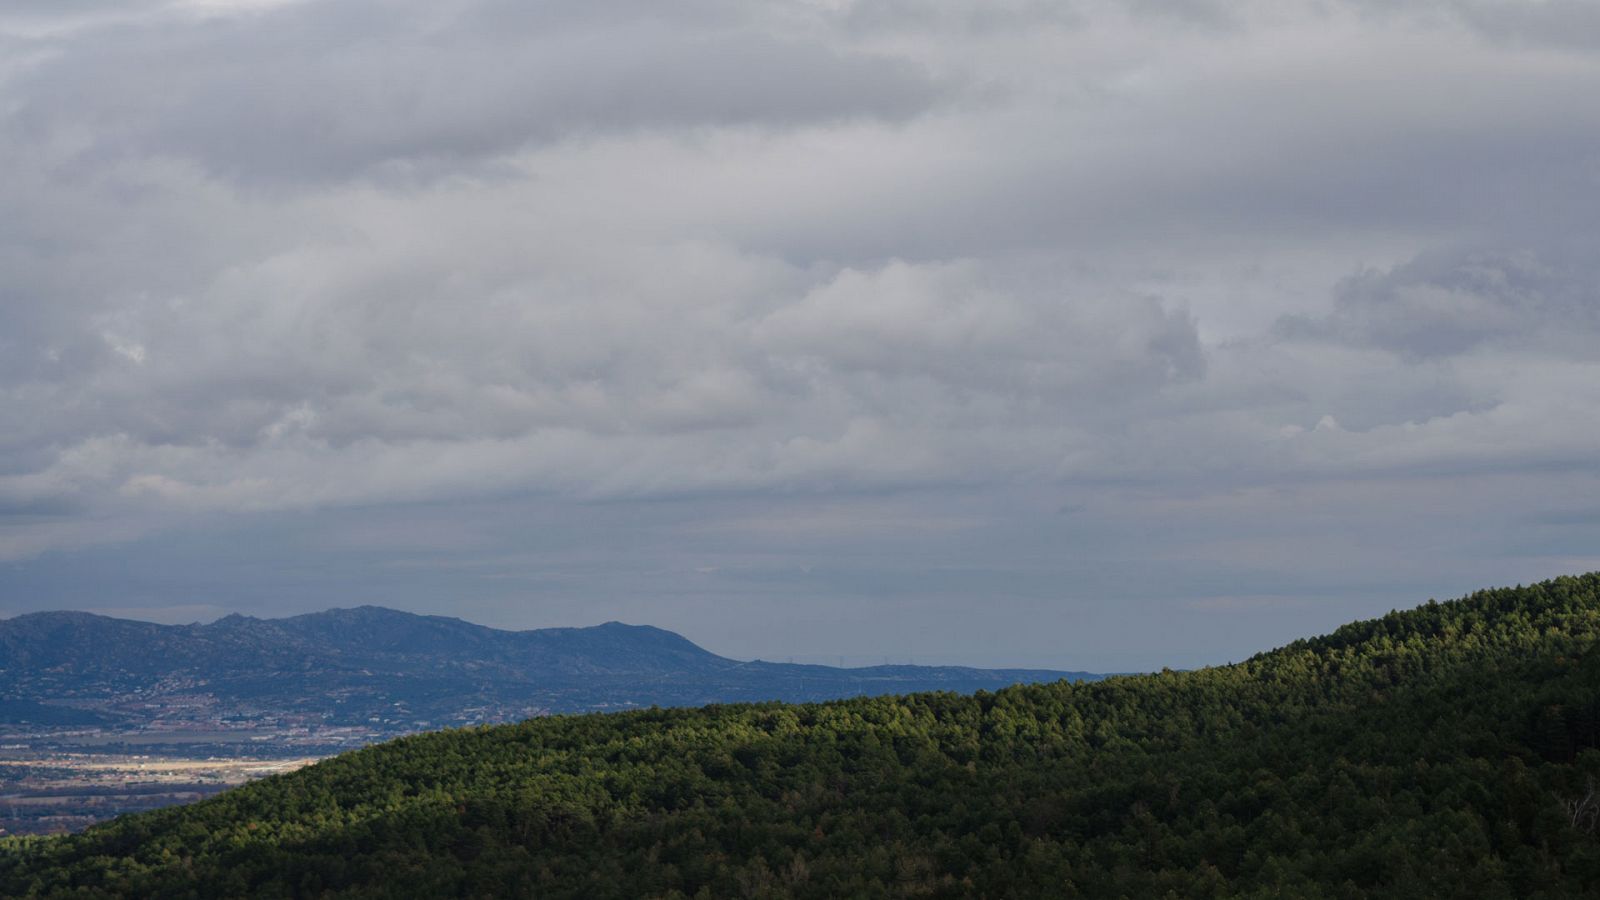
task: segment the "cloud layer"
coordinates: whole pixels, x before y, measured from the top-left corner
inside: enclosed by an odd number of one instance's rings
[[[1539,516],[1564,503],[1577,530],[1600,435],[1600,106],[1600,22],[1585,3],[1434,2],[1397,11],[1372,3],[691,3],[331,2],[16,4],[0,18],[0,472],[0,557],[21,565],[213,527],[435,504],[553,504],[601,523],[600,505],[671,503],[733,521],[814,521],[823,502],[841,534],[891,492],[909,504],[881,521],[967,522],[970,567],[1002,585],[1030,565],[1003,552],[1007,503],[1034,496],[1093,513],[1100,537],[1039,518],[1064,559],[1170,557],[1184,562],[1140,593],[1201,613],[1295,610],[1349,582],[1293,583],[1293,560],[1262,561],[1242,498],[1329,490],[1372,500],[1322,522],[1324,540],[1351,528],[1414,534],[1417,509],[1387,500],[1451,481],[1465,515]],[[891,596],[894,579],[864,563],[830,585],[780,594],[800,605],[828,596]],[[685,628],[721,617],[700,574],[673,584]],[[1427,558],[1443,569],[1480,552],[1471,536],[1451,531]],[[1512,561],[1482,576],[1511,579],[1556,565],[1505,540]],[[1205,502],[1190,532],[1156,527],[1164,504]],[[1188,588],[1201,569],[1252,583],[1256,593]],[[1418,583],[1399,570],[1357,591],[1386,598]],[[701,557],[687,517],[662,559]],[[791,536],[759,529],[762,560],[784,559]],[[599,605],[645,581],[570,591]],[[890,569],[892,524],[871,532]],[[1008,607],[1024,622],[1034,586]],[[774,611],[749,610],[745,635]],[[863,633],[891,634],[889,612]]]

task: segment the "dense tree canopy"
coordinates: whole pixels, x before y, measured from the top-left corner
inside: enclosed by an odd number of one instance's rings
[[[188,806],[122,818],[77,836],[11,844],[0,858],[0,894],[48,896],[277,897],[444,895],[726,897],[1367,897],[1549,898],[1600,894],[1600,840],[1585,801],[1600,772],[1600,573],[1491,591],[1351,625],[1230,666],[960,695],[940,693],[803,705],[764,704],[558,717],[402,738]]]

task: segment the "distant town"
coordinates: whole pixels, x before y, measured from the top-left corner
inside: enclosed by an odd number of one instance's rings
[[[0,725],[0,834],[44,834],[75,831],[122,814],[199,800],[256,778],[291,771],[340,752],[442,725],[403,717],[380,718],[366,726],[328,725],[309,716],[262,715],[254,717],[240,711],[218,712],[212,698],[198,696],[189,704],[160,704],[162,717],[140,727]],[[485,717],[482,722],[507,720]]]

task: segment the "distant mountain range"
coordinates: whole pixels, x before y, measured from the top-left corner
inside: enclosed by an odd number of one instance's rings
[[[0,622],[0,722],[63,725],[238,727],[241,723],[363,725],[399,730],[513,720],[546,713],[769,700],[803,701],[936,690],[969,692],[1027,682],[1097,679],[1098,674],[1047,670],[912,666],[849,668],[735,660],[718,656],[667,630],[612,622],[593,627],[503,631],[441,616],[421,616],[370,605],[278,619],[232,615],[209,624],[167,626],[76,612],[33,613]]]

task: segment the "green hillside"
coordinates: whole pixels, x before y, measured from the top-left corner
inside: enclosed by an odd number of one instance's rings
[[[1358,623],[1227,667],[1008,689],[975,697],[929,694],[805,705],[749,705],[548,718],[511,726],[427,734],[369,748],[186,807],[130,816],[73,837],[12,844],[0,861],[0,895],[212,897],[216,896],[861,897],[1402,897],[1527,898],[1600,896],[1600,839],[1590,807],[1577,808],[1600,772],[1600,573],[1493,591]]]

